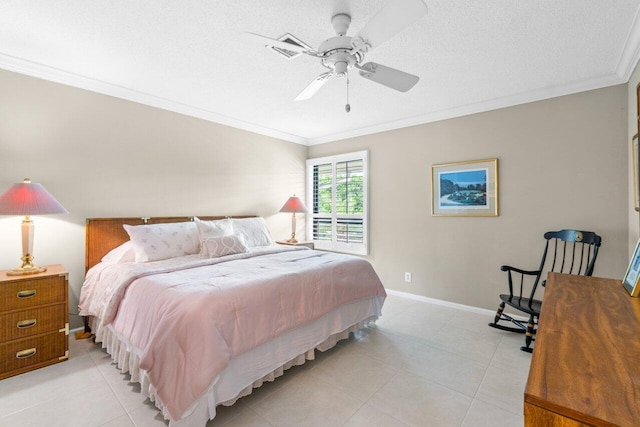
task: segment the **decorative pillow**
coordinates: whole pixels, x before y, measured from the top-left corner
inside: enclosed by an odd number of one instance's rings
[[[247,252],[248,248],[245,243],[242,235],[235,234],[224,236],[207,238],[202,242],[203,250],[207,255],[208,257],[213,258],[234,254]]]
[[[133,226],[125,224],[123,226],[129,235],[135,251],[135,262],[149,262],[198,253],[199,249],[199,239],[198,230],[194,222],[181,222],[177,223],[156,224]]]
[[[260,217],[254,218],[246,218],[238,219],[232,218],[231,221],[233,228],[233,233],[242,235],[244,237],[246,245],[249,247],[264,246],[274,245],[274,242],[266,225],[264,218]]]
[[[131,241],[128,241],[124,243],[113,249],[104,256],[101,261],[105,263],[116,264],[126,262],[135,262],[135,253],[133,245]]]
[[[195,217],[195,222],[198,230],[200,243],[200,254],[205,257],[209,256],[203,244],[204,241],[209,238],[226,236],[233,234],[233,230],[231,222],[229,219],[225,219],[208,221],[203,221]]]

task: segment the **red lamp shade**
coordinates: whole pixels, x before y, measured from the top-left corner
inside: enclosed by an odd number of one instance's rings
[[[280,210],[280,212],[303,213],[307,212],[307,209],[302,201],[299,197],[291,196],[285,203]]]
[[[24,183],[14,184],[0,196],[0,215],[37,215],[46,214],[69,213],[40,183],[31,183],[29,179],[25,179]]]

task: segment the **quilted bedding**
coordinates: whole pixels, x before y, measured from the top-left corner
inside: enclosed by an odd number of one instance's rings
[[[317,319],[338,307],[368,298],[378,298],[382,303],[386,295],[383,286],[370,264],[358,257],[293,247],[273,246],[253,249],[247,253],[209,259],[195,255],[149,263],[98,264],[88,272],[80,299],[80,314],[93,316],[100,320],[95,331],[98,342],[106,326],[139,352],[140,367],[147,372],[150,381],[172,419],[177,420],[187,413],[192,404],[212,385],[230,360],[288,331]]]

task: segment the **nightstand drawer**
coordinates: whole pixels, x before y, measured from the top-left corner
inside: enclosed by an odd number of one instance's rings
[[[0,330],[2,333],[0,336],[0,341],[4,342],[16,339],[23,338],[48,332],[58,331],[65,328],[66,319],[64,302],[60,304],[14,312],[0,316]]]
[[[66,276],[47,276],[38,278],[24,279],[4,282],[0,286],[0,312],[20,309],[58,302],[65,302],[66,294]]]
[[[23,339],[9,342],[4,344],[0,344],[0,378],[17,374],[39,367],[59,362],[68,358],[67,337],[64,332],[56,332],[36,337]]]
[[[0,380],[9,377],[63,361],[68,359],[68,273],[62,265],[45,266],[47,271],[31,275],[14,276],[7,275],[7,270],[0,271]]]

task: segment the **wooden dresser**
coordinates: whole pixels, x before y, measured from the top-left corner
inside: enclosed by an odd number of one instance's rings
[[[548,278],[532,360],[524,398],[525,426],[640,426],[640,298],[631,298],[619,280],[550,273]]]
[[[68,336],[69,332],[68,315],[68,274],[62,265],[47,266],[47,272],[22,276],[7,276],[6,271],[0,271],[0,379],[19,374],[68,359]]]

